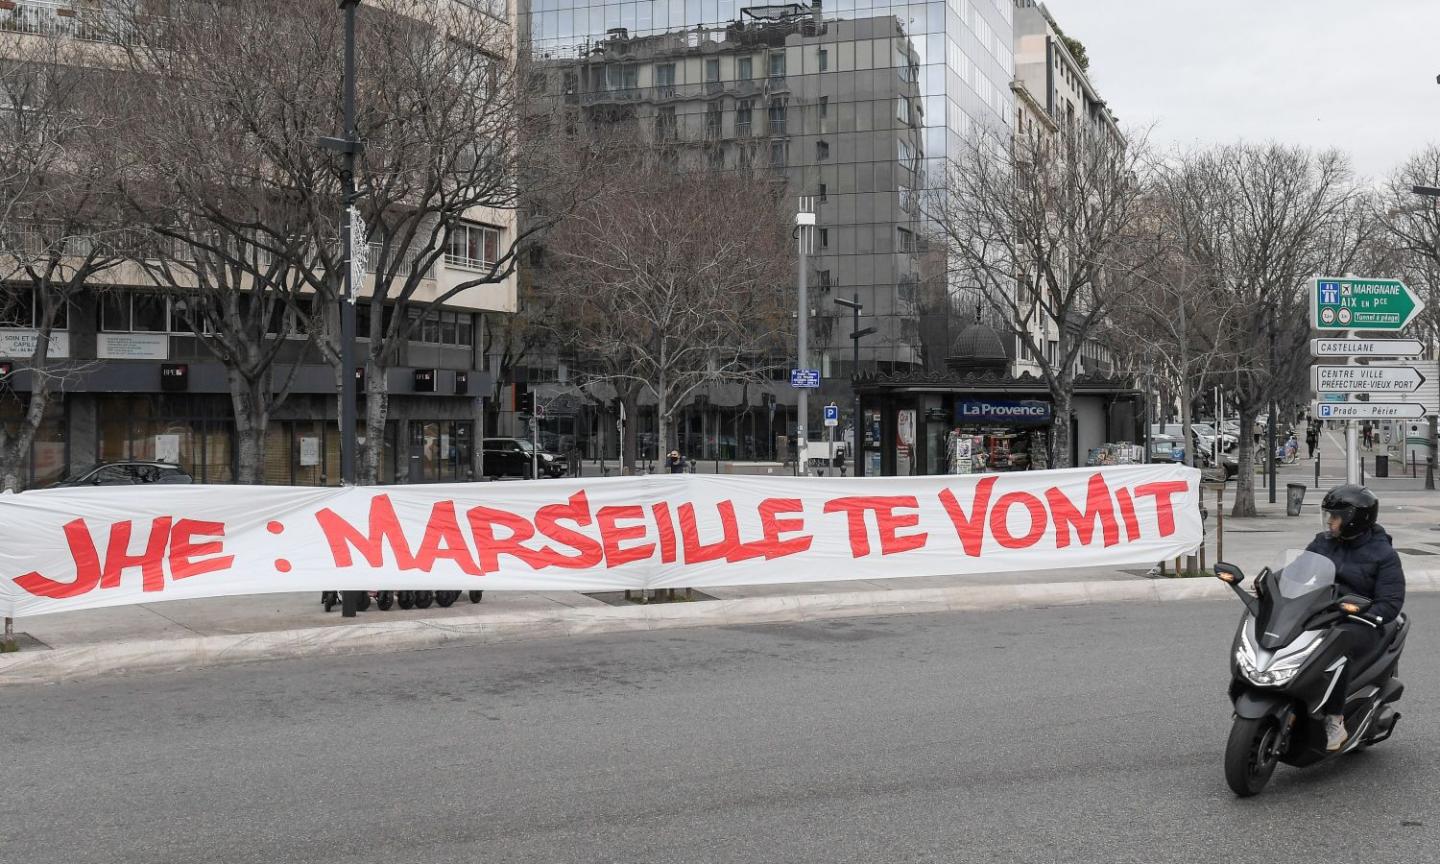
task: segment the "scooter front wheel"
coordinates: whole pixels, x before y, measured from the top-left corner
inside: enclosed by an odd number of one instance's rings
[[[1227,744],[1225,760],[1225,772],[1227,783],[1237,796],[1246,797],[1258,794],[1268,782],[1278,762],[1279,754],[1277,750],[1280,736],[1280,725],[1274,716],[1255,719],[1236,717]]]

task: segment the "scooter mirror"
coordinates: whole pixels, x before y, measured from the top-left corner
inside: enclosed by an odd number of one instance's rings
[[[1214,567],[1215,575],[1221,580],[1233,585],[1238,585],[1244,581],[1244,575],[1240,569],[1234,565],[1224,562],[1217,562]]]
[[[1372,600],[1359,595],[1352,594],[1348,594],[1341,597],[1337,602],[1339,609],[1347,614],[1356,615],[1361,614],[1368,610],[1372,604]]]

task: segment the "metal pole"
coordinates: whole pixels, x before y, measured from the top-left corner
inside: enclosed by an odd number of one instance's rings
[[[808,305],[807,286],[809,245],[816,219],[810,197],[800,197],[796,216],[798,305],[797,312],[797,367],[802,370],[808,369]],[[800,476],[808,476],[807,453],[808,433],[806,427],[808,420],[808,388],[799,388],[797,396],[796,441],[796,473]]]
[[[1360,461],[1358,428],[1355,420],[1347,420],[1346,425],[1346,483],[1352,485],[1360,483]]]
[[[356,385],[354,347],[356,336],[355,293],[359,287],[354,284],[351,262],[353,254],[352,219],[355,200],[355,58],[355,15],[359,0],[341,0],[344,17],[344,63],[343,102],[344,136],[348,146],[344,153],[343,186],[344,294],[340,302],[340,342],[342,391],[340,417],[340,435],[342,483],[348,487],[356,484],[356,442],[357,436]],[[356,617],[360,591],[343,591],[342,596],[342,617]]]
[[[853,399],[854,453],[850,455],[853,465],[854,477],[864,477],[864,440],[863,413],[861,396],[855,379],[858,378],[859,356],[860,305],[857,291],[853,297],[855,305],[852,309],[853,315],[852,346],[852,377]]]
[[[1276,427],[1278,423],[1278,415],[1276,404],[1272,399],[1270,403],[1270,417],[1267,426],[1267,436],[1268,464],[1267,474],[1268,480],[1268,497],[1269,503],[1276,503]]]

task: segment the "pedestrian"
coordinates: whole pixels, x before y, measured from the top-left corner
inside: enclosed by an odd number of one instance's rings
[[[1307,427],[1306,441],[1308,452],[1307,458],[1314,459],[1318,444],[1319,435],[1316,426],[1312,423]]]
[[[685,461],[677,450],[671,450],[668,455],[666,463],[669,473],[676,474],[682,473],[686,470]]]
[[[1362,427],[1362,434],[1363,446],[1367,449],[1372,448],[1373,436],[1373,428],[1370,422],[1366,421]]]

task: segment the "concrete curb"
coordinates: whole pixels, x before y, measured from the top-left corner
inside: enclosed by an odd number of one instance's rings
[[[1214,579],[1188,579],[1078,582],[953,587],[743,598],[687,604],[620,607],[577,607],[553,613],[518,613],[372,623],[260,633],[109,643],[0,655],[0,686],[68,681],[118,673],[186,670],[219,665],[303,657],[355,655],[534,639],[694,627],[803,622],[841,618],[955,611],[977,611],[1132,602],[1160,603],[1231,596],[1228,588]],[[1407,573],[1407,590],[1414,592],[1440,591],[1440,570]]]

